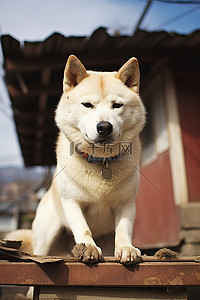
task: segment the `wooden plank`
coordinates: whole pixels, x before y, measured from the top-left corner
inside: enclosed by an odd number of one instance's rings
[[[168,125],[168,130],[170,146],[169,150],[170,156],[170,162],[171,166],[172,178],[174,197],[175,203],[178,205],[182,205],[188,203],[188,187],[187,183],[185,161],[183,148],[181,128],[180,124],[178,107],[176,93],[175,85],[173,79],[172,72],[167,67],[164,72],[165,84],[165,94],[166,106]]]

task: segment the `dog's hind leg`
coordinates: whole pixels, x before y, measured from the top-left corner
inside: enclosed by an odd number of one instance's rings
[[[47,223],[46,226],[44,224],[42,227],[38,227],[33,229],[33,253],[37,255],[49,255],[49,254],[54,243],[58,236],[59,236],[62,229],[62,227],[54,220],[51,222],[54,224]]]
[[[32,229],[32,235],[33,253],[39,255],[48,255],[50,252],[52,246],[59,235],[63,227],[60,218],[55,209],[51,193],[49,190],[44,196],[39,205],[37,209],[36,216],[33,222]]]

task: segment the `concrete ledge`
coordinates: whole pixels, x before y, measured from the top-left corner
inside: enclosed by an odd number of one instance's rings
[[[200,230],[200,202],[190,202],[192,203],[188,203],[182,206],[181,207],[181,218],[182,228],[188,229],[193,228],[199,228]]]
[[[86,288],[80,287],[56,287],[58,288],[52,287],[40,287],[40,295],[39,299],[42,300],[63,299],[92,300],[96,299],[101,300],[112,300],[116,299],[125,300],[129,299],[130,300],[142,300],[146,299],[151,300],[159,299],[166,300],[174,299],[179,300],[187,300],[187,291],[183,289],[179,290],[172,289],[167,290],[156,288],[132,288],[124,287],[126,288],[112,287],[106,287],[108,288],[100,287],[84,287]]]

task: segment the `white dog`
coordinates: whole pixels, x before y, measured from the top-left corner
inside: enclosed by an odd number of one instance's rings
[[[87,262],[97,262],[102,254],[102,250],[96,244],[94,238],[115,231],[115,257],[122,263],[130,263],[135,261],[140,254],[139,250],[132,245],[132,233],[135,214],[135,208],[134,201],[138,190],[140,174],[139,169],[141,150],[139,134],[145,124],[145,110],[139,95],[139,69],[137,59],[133,57],[123,65],[118,72],[101,72],[87,71],[83,65],[75,56],[71,55],[68,59],[64,72],[63,89],[63,94],[57,107],[55,120],[60,131],[57,143],[57,167],[51,187],[46,193],[39,204],[32,228],[32,244],[34,254],[48,255],[62,228],[73,234],[76,244],[83,243],[89,247],[84,256],[83,260]],[[59,244],[63,242],[61,237]]]

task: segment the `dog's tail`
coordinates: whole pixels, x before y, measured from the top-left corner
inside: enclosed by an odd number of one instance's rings
[[[24,252],[27,252],[31,254],[33,253],[32,242],[32,230],[30,229],[20,229],[11,232],[5,235],[4,239],[11,240],[23,241],[20,247],[20,250]]]

